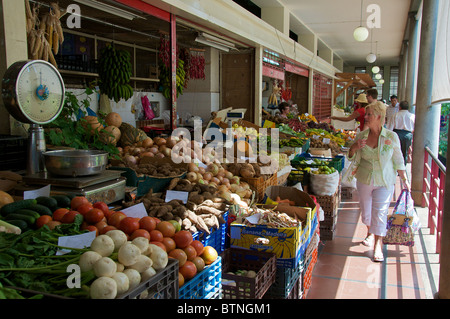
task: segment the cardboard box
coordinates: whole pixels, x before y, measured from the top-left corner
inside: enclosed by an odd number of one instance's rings
[[[301,220],[301,217],[306,216],[306,222],[300,222],[298,226],[294,227],[289,227],[275,228],[264,225],[246,225],[236,222],[231,223],[230,228],[230,246],[233,247],[274,253],[277,258],[277,267],[284,268],[294,268],[298,267],[299,263],[306,248],[306,244],[309,238],[311,228],[312,212],[311,208],[297,207],[289,207],[286,205],[278,205],[277,211],[288,214],[290,216],[295,216]],[[274,208],[275,206],[267,204],[266,208]]]
[[[301,221],[301,225],[296,227],[274,228],[263,225],[249,226],[235,222],[230,225],[230,246],[275,253],[277,257],[277,266],[283,268],[296,268],[301,259],[311,236],[313,222],[316,217],[316,206],[313,200],[308,194],[293,187],[275,186],[271,186],[266,189],[265,203],[274,203],[269,199],[279,196],[284,199],[289,199],[295,202],[296,207],[285,204],[277,204],[277,210],[296,218]],[[261,207],[272,208],[276,206],[272,204],[267,204]]]

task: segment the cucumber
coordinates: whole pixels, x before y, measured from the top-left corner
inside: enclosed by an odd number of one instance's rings
[[[23,232],[29,229],[28,223],[23,220],[18,219],[14,219],[12,220],[8,220],[8,223],[15,226],[20,228],[22,232]]]
[[[57,200],[51,197],[43,196],[41,196],[36,198],[37,204],[43,205],[47,207],[53,212],[56,208],[58,206],[57,201]]]
[[[4,205],[1,209],[0,213],[3,217],[19,209],[25,209],[31,206],[32,205],[37,203],[37,199],[27,199],[25,200],[21,200]]]
[[[21,220],[25,221],[28,225],[29,226],[31,226],[35,224],[36,218],[32,216],[22,214],[18,214],[12,213],[5,217],[5,219],[8,223],[11,220]]]
[[[31,206],[28,209],[32,210],[39,213],[42,217],[42,215],[47,215],[52,216],[52,211],[46,206],[39,204],[35,204]]]
[[[57,206],[60,207],[65,208],[69,208],[71,203],[71,199],[68,196],[64,195],[53,195],[50,197],[56,199],[57,203]]]
[[[40,217],[40,214],[38,212],[30,210],[31,209],[20,209],[16,211],[12,214],[18,214],[31,216],[35,218],[36,219]]]

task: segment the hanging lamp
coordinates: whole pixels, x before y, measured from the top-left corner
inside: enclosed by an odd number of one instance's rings
[[[365,41],[368,37],[369,36],[369,32],[367,28],[362,26],[363,5],[363,0],[361,0],[361,11],[360,22],[360,26],[355,29],[353,33],[353,36],[355,40],[361,42]]]

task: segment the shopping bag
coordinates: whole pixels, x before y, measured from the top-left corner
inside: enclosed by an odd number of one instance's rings
[[[414,203],[410,193],[407,189],[403,189],[397,201],[392,214],[387,216],[387,231],[386,235],[383,239],[383,244],[414,246],[414,234],[420,227],[420,222],[414,207]]]

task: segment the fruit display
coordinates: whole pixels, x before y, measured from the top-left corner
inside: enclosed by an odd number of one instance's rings
[[[319,166],[318,168],[314,169],[314,168],[309,171],[313,174],[323,174],[328,175],[333,173],[337,171],[334,167],[324,166]]]
[[[101,51],[98,63],[99,83],[100,91],[116,102],[122,99],[129,100],[133,95],[133,89],[129,83],[132,72],[131,55],[129,51],[121,49],[116,49],[114,43],[106,45]]]

